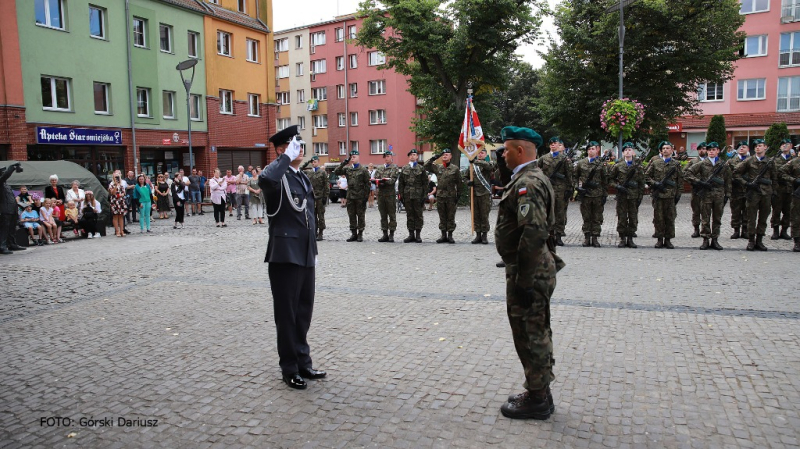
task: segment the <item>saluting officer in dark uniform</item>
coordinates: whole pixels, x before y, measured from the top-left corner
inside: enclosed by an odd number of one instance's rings
[[[315,291],[315,270],[317,251],[315,235],[315,199],[310,179],[299,168],[303,158],[302,149],[295,138],[298,132],[297,126],[291,126],[272,136],[270,140],[275,146],[278,157],[261,172],[258,179],[259,185],[265,194],[269,224],[269,239],[265,262],[269,263],[268,269],[277,331],[279,362],[284,382],[293,389],[305,389],[307,385],[304,379],[319,379],[326,376],[326,372],[315,370],[312,366],[307,336],[312,316]]]
[[[19,212],[15,197],[7,181],[14,172],[18,173],[23,171],[19,162],[4,168],[0,168],[0,200],[0,254],[6,255],[10,254],[14,251],[27,249],[16,244],[15,235]]]

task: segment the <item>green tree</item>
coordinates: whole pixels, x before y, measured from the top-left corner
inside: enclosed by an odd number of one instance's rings
[[[645,118],[639,133],[646,134],[651,129],[661,129],[677,116],[697,112],[697,99],[689,93],[697,91],[700,84],[707,81],[723,82],[730,79],[744,38],[744,33],[737,31],[745,19],[739,13],[740,5],[737,0],[641,0],[625,8],[624,96],[640,101],[645,107]],[[564,0],[555,13],[555,23],[561,39],[551,43],[542,77],[540,108],[545,118],[563,132],[590,133],[597,137],[605,136],[599,118],[602,105],[606,100],[618,97],[618,36],[619,14],[604,11],[617,0]]]
[[[720,115],[716,115],[712,117],[707,130],[706,142],[717,142],[722,149],[727,143],[727,133],[724,116]]]
[[[787,125],[783,122],[778,123],[773,123],[768,129],[765,134],[765,142],[768,147],[768,155],[771,157],[775,155],[779,150],[783,139],[790,139],[790,134]]]
[[[438,147],[456,149],[464,113],[468,87],[473,86],[475,106],[481,117],[490,103],[491,93],[508,82],[511,64],[516,58],[513,54],[519,43],[533,43],[537,37],[543,0],[455,0],[447,2],[435,0],[365,0],[360,5],[359,14],[365,18],[355,41],[359,46],[377,49],[387,57],[382,69],[391,69],[409,77],[409,91],[422,101],[420,115],[411,126],[413,130]]]

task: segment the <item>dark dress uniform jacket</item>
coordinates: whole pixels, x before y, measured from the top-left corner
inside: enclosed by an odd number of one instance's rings
[[[269,225],[269,242],[264,262],[273,263],[287,263],[307,267],[314,267],[317,253],[315,215],[315,199],[311,183],[307,176],[300,171],[298,175],[290,167],[290,158],[283,154],[265,168],[259,176],[258,183],[265,196]],[[281,178],[285,175],[288,182],[291,198],[287,197]],[[302,212],[295,211],[289,201],[300,207],[306,199],[306,209]]]

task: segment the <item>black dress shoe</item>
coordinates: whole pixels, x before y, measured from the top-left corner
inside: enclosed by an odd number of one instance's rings
[[[300,374],[303,378],[310,379],[318,379],[325,378],[327,374],[325,371],[317,370],[311,368],[306,369],[301,369]]]
[[[290,387],[296,389],[306,389],[307,384],[303,378],[297,373],[290,374],[283,374],[283,381]]]

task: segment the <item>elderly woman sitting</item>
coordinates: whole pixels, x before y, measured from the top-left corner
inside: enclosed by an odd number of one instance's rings
[[[83,203],[85,199],[85,194],[84,190],[80,189],[80,183],[78,180],[74,180],[70,189],[66,193],[66,201],[74,201],[76,205],[79,210],[83,210],[84,205]]]

